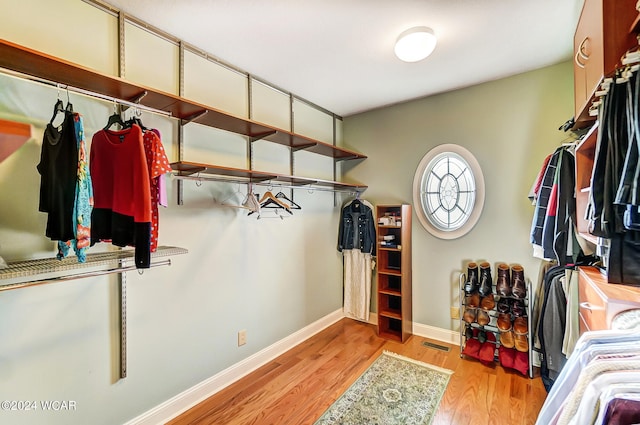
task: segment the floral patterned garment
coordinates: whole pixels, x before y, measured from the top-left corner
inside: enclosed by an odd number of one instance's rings
[[[161,141],[157,133],[151,130],[144,132],[143,140],[150,181],[151,197],[151,214],[152,218],[151,225],[151,252],[155,252],[158,245],[159,223],[159,216],[158,207],[160,191],[159,186],[159,179],[163,174],[171,172],[172,170]]]
[[[74,113],[74,127],[78,148],[78,160],[76,190],[73,218],[75,221],[74,231],[75,235],[75,239],[68,241],[58,241],[58,251],[57,258],[62,259],[68,255],[70,248],[73,248],[80,263],[86,262],[86,252],[90,245],[91,225],[91,218],[93,207],[93,191],[89,167],[84,128],[83,119],[80,114]]]

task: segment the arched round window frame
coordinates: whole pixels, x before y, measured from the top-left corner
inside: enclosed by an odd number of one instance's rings
[[[416,170],[413,183],[413,195],[416,214],[423,227],[434,236],[448,240],[462,237],[472,229],[478,221],[483,209],[485,194],[484,177],[478,162],[471,152],[459,145],[453,144],[443,144],[432,149],[423,157]],[[463,163],[468,167],[475,186],[473,205],[465,212],[466,218],[461,224],[450,228],[438,225],[435,221],[429,218],[433,211],[426,211],[427,206],[423,194],[423,184],[425,184],[426,173],[430,174],[436,162],[441,161],[446,158],[462,159]],[[458,180],[462,175],[453,175],[453,180]],[[459,208],[458,203],[458,196],[454,205]],[[438,191],[439,197],[447,196]],[[468,175],[463,183],[468,184]],[[452,183],[457,186],[457,181]]]

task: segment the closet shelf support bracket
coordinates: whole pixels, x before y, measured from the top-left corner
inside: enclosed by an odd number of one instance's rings
[[[291,148],[293,152],[299,151],[300,150],[304,150],[313,147],[317,146],[317,143],[310,143],[306,144],[293,146]]]
[[[210,111],[207,110],[203,110],[188,117],[181,119],[181,125],[185,125],[197,120],[205,115]]]
[[[275,130],[273,131],[269,131],[264,133],[260,133],[255,135],[250,136],[249,140],[253,143],[253,142],[261,140],[272,135],[276,134],[278,132]]]

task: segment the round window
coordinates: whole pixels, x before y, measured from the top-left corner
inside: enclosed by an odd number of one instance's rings
[[[418,166],[414,179],[413,187],[414,203],[417,215],[424,228],[435,236],[442,239],[454,239],[462,236],[471,230],[479,218],[484,202],[484,181],[481,169],[475,157],[467,150],[459,145],[445,144],[436,147],[425,155]]]

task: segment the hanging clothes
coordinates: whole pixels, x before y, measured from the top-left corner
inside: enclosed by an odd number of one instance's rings
[[[573,352],[548,395],[536,420],[536,425],[573,424],[607,424],[607,412],[617,405],[611,403],[617,399],[638,399],[640,376],[640,330],[620,331],[587,331],[579,338]],[[628,409],[636,409],[640,406],[627,406],[626,413],[630,413]],[[619,397],[612,397],[610,389],[614,389],[613,394],[617,393]]]
[[[78,158],[78,149],[75,130],[73,112],[65,110],[59,110],[65,116],[62,124],[58,127],[52,126],[56,113],[47,125],[44,132],[40,161],[37,166],[41,179],[39,199],[39,211],[47,213],[46,236],[55,241],[68,241],[75,238],[75,222],[73,218],[76,189]]]
[[[161,197],[160,179],[164,174],[172,171],[161,141],[156,132],[152,131],[145,131],[143,138],[145,154],[150,184],[151,218],[150,252],[154,252],[157,250],[159,229],[159,216],[158,207]]]
[[[67,256],[72,247],[80,263],[86,262],[86,251],[89,249],[91,241],[91,218],[93,207],[93,189],[89,166],[84,129],[83,119],[80,114],[74,113],[74,129],[77,142],[78,159],[77,168],[75,199],[72,217],[74,225],[74,239],[67,241],[58,241],[58,251],[57,258],[61,259]]]
[[[90,167],[94,188],[94,207],[92,217],[91,240],[92,245],[99,241],[109,242],[120,247],[135,246],[135,264],[137,268],[150,268],[151,205],[150,183],[143,143],[142,130],[137,124],[128,128],[119,131],[104,129],[95,133],[92,140],[90,158]]]
[[[580,239],[576,229],[575,176],[575,154],[572,146],[563,146],[558,148],[549,156],[545,158],[543,166],[544,170],[537,175],[534,187],[535,208],[531,227],[530,240],[534,249],[534,256],[546,260],[555,260],[561,265],[575,263],[578,258],[585,254],[583,247],[588,247]]]
[[[365,200],[356,199],[346,204],[342,209],[338,235],[338,251],[343,252],[344,268],[344,290],[343,311],[346,316],[359,320],[368,321],[370,308],[372,271],[374,267],[373,255],[375,255],[375,244],[376,240],[375,223],[373,216],[373,206]]]
[[[603,239],[603,246],[609,247],[603,255],[606,265],[608,282],[640,286],[640,205],[640,189],[638,185],[640,178],[639,143],[640,129],[638,105],[638,96],[640,96],[640,82],[636,72],[617,71],[616,75],[603,98],[599,111],[599,128],[594,161],[588,210],[589,232]]]
[[[338,250],[342,252],[343,249],[357,249],[365,253],[369,253],[375,255],[376,240],[375,225],[372,208],[359,199],[355,199],[345,205],[342,209],[339,227]]]

